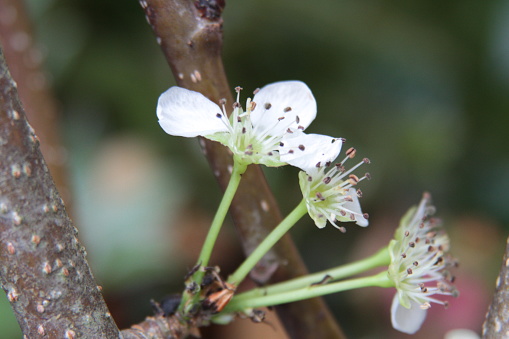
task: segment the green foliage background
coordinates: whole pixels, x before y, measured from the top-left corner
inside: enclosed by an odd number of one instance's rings
[[[440,214],[451,228],[454,249],[465,255],[460,260],[467,274],[480,276],[484,291],[475,290],[482,298],[481,306],[487,305],[500,260],[508,222],[509,159],[507,155],[509,115],[509,4],[504,1],[351,1],[229,0],[224,11],[224,59],[231,86],[242,85],[244,99],[256,88],[274,81],[296,79],[306,82],[313,91],[318,102],[319,114],[308,131],[347,138],[347,147],[355,146],[360,156],[370,158],[372,163],[367,169],[374,179],[363,183],[363,209],[370,214],[371,227],[361,230],[352,225],[344,236],[331,227],[319,232],[307,219],[293,233],[307,263],[313,271],[342,263],[361,253],[374,252],[377,248],[369,248],[369,232],[389,238],[403,212],[418,201],[424,190],[432,193]],[[60,103],[65,137],[76,190],[76,223],[83,235],[98,279],[118,297],[135,294],[140,303],[173,289],[178,291],[185,271],[192,263],[167,258],[173,242],[152,243],[153,238],[147,238],[154,250],[141,253],[131,246],[122,249],[124,231],[136,239],[156,222],[162,226],[178,216],[182,207],[211,215],[221,196],[195,141],[168,136],[158,127],[155,110],[158,95],[175,83],[137,1],[90,1],[29,0],[28,4],[34,22],[37,38],[46,53],[48,72]],[[115,206],[91,204],[95,196],[88,183],[96,180],[90,165],[103,145],[112,140],[129,140],[142,145],[141,153],[150,153],[143,161],[151,164],[148,184],[140,184],[144,198]],[[389,327],[388,310],[382,315],[355,305],[347,296],[335,296],[327,300],[349,334],[358,337],[397,336]],[[288,212],[299,200],[296,169],[267,169],[267,175],[284,212]],[[120,225],[106,237],[87,234],[86,224],[104,225],[97,233],[114,224]],[[133,310],[135,321],[151,311],[146,304]],[[485,257],[469,251],[465,242],[477,251],[487,250],[493,257]],[[479,331],[484,309],[480,309],[472,329]],[[477,259],[488,264],[468,265]],[[120,238],[114,247],[110,243],[114,237]],[[146,292],[147,283],[157,292]],[[362,326],[367,318],[373,326]],[[478,237],[486,237],[485,241],[472,241]],[[478,225],[463,228],[462,223]],[[128,209],[129,217],[120,217]],[[344,321],[348,315],[355,321]],[[180,232],[174,224],[172,232]]]

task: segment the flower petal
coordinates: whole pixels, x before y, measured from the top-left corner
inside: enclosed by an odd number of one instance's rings
[[[171,135],[187,137],[205,136],[219,132],[225,132],[229,130],[225,124],[226,120],[222,115],[221,110],[217,105],[200,93],[175,86],[169,89],[160,96],[158,101],[157,112],[159,123],[165,132]],[[216,115],[221,113],[221,119]]]
[[[365,227],[369,225],[368,221],[363,215],[360,204],[359,199],[358,199],[356,190],[354,188],[350,188],[349,191],[349,195],[352,197],[353,201],[349,201],[344,203],[343,206],[344,209],[349,210],[355,213],[354,215],[357,226],[358,225],[362,227]]]
[[[254,96],[253,101],[257,104],[255,109],[251,114],[251,120],[256,130],[260,133],[270,129],[270,135],[283,135],[287,128],[296,129],[301,125],[301,129],[306,129],[316,116],[317,108],[315,99],[311,91],[305,83],[298,81],[284,81],[270,84],[263,87]],[[279,121],[281,117],[285,118]]]
[[[399,301],[398,295],[396,294],[393,299],[391,310],[391,321],[394,329],[409,334],[413,334],[417,332],[420,328],[426,317],[427,310],[421,309],[419,304],[411,300],[410,310],[402,306]]]
[[[314,171],[318,162],[325,166],[325,163],[333,161],[338,155],[342,146],[342,141],[333,137],[317,134],[306,134],[296,130],[294,133],[287,133],[281,140],[282,145],[279,151],[280,155],[280,160],[289,164],[300,168],[305,171]]]

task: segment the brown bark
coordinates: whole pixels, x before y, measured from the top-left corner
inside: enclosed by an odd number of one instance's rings
[[[85,258],[86,252],[77,239],[77,230],[72,224],[39,149],[39,142],[32,128],[28,123],[18,97],[16,86],[7,68],[3,54],[0,50],[0,282],[7,295],[22,331],[27,338],[35,338],[45,335],[49,338],[118,338],[119,333],[96,284]]]
[[[509,337],[509,259],[509,237],[507,240],[506,249],[499,275],[497,279],[495,293],[487,314],[486,319],[483,325],[483,330],[482,337],[487,339],[496,338],[505,338]]]
[[[3,47],[4,55],[12,77],[16,81],[18,93],[30,123],[37,132],[40,143],[40,148],[60,194],[66,203],[68,212],[70,207],[70,193],[65,165],[68,153],[61,143],[57,104],[52,93],[46,76],[43,70],[43,55],[35,43],[29,17],[23,1],[19,0],[0,0],[0,42]]]
[[[179,86],[200,92],[216,103],[224,97],[231,106],[233,100],[222,62],[222,20],[221,15],[224,4],[224,0],[140,0],[141,5],[171,68]],[[281,220],[280,212],[259,166],[251,165],[245,173],[230,210],[246,253],[250,253],[256,246]],[[276,308],[281,319],[290,337],[298,339],[311,338],[342,338],[342,334],[322,299],[317,298],[281,306]],[[251,275],[258,283],[277,282],[308,273],[289,235],[283,238],[270,253],[263,258]],[[212,170],[223,191],[228,183],[231,156],[225,148],[217,143],[202,139],[200,143],[206,155]]]

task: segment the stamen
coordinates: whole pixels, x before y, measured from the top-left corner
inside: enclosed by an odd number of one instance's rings
[[[301,144],[301,145],[298,146],[299,150],[304,151],[305,150],[305,146]]]
[[[355,157],[356,153],[356,149],[352,147],[350,148],[346,151],[346,155],[351,159]]]
[[[352,174],[350,175],[349,176],[349,182],[352,186],[357,185],[358,181],[359,183],[359,179],[356,175]]]
[[[284,110],[285,114],[286,113],[292,110],[292,108],[290,107],[286,107]]]
[[[273,106],[269,103],[265,103],[264,107],[265,107],[266,110],[268,110]]]
[[[256,88],[253,92],[253,95],[256,95],[260,90],[260,88]]]

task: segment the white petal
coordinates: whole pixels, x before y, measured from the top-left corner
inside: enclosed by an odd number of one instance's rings
[[[251,114],[251,119],[256,131],[260,132],[269,129],[271,130],[270,135],[282,135],[287,128],[297,129],[299,125],[306,129],[316,116],[317,108],[315,99],[311,91],[305,83],[298,81],[284,81],[270,84],[265,86],[254,96],[253,100],[257,105],[255,109]],[[284,117],[283,121],[277,122],[280,117]],[[287,108],[292,108],[286,113]],[[299,122],[296,122],[297,115]]]
[[[225,118],[221,119],[217,117],[217,113],[221,114],[221,108],[200,93],[175,86],[170,88],[159,97],[157,109],[158,122],[167,134],[186,137],[205,136],[219,132],[229,131],[224,123]]]
[[[469,329],[455,329],[449,331],[444,335],[444,339],[481,339],[481,337],[475,332]]]
[[[364,227],[368,226],[368,219],[364,218],[356,191],[354,188],[350,188],[349,191],[349,195],[352,197],[353,201],[344,203],[343,206],[344,208],[356,213],[355,218],[356,224],[362,227]]]
[[[319,161],[323,165],[328,162],[332,162],[337,157],[341,150],[342,144],[341,140],[328,136],[317,134],[306,134],[296,130],[294,133],[287,133],[280,141],[284,144],[280,149],[280,160],[294,166],[298,167],[305,171],[313,171]]]
[[[421,309],[419,304],[411,300],[411,305],[410,309],[404,308],[400,303],[397,294],[393,298],[391,309],[391,319],[393,328],[404,333],[413,334],[417,332],[420,328],[426,317],[427,310]]]

